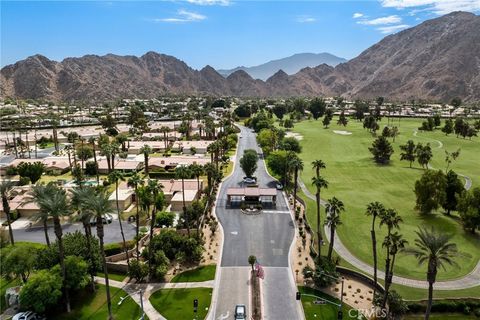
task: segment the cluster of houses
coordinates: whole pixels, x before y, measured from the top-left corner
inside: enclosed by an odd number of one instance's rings
[[[183,202],[184,198],[187,206],[192,204],[193,201],[200,199],[201,193],[204,187],[202,180],[190,179],[185,179],[183,185],[185,196],[183,196],[181,180],[170,179],[156,180],[161,184],[168,206],[166,210],[174,212],[181,212],[183,208]],[[28,193],[31,189],[31,185],[14,187],[10,193],[11,197],[9,201],[10,212],[16,213],[16,216],[26,219],[31,219],[40,213],[38,205],[34,202],[27,201],[29,197]],[[129,186],[126,181],[119,184],[118,193],[118,198],[119,208],[121,212],[132,212],[135,207],[136,200],[134,189]],[[4,221],[6,218],[2,202],[0,202],[0,220]],[[112,204],[116,204],[117,196],[114,191],[109,198]],[[67,191],[71,190],[72,186],[65,185],[64,187]]]
[[[108,163],[106,157],[102,155],[97,145],[96,152],[96,160],[99,175],[105,175],[109,173],[111,168],[127,173],[139,172],[145,168],[145,158],[141,148],[148,145],[152,150],[148,160],[148,166],[149,172],[172,172],[177,166],[204,165],[211,161],[211,157],[207,153],[208,146],[215,141],[199,140],[185,140],[185,136],[177,130],[181,122],[177,121],[159,122],[149,122],[150,132],[144,133],[140,140],[130,140],[125,143],[126,153],[126,158],[115,157],[113,165]],[[52,139],[53,129],[39,129],[26,134],[22,134],[21,139],[30,147],[30,152],[22,152],[23,158],[16,158],[11,146],[6,151],[3,147],[11,145],[14,133],[7,131],[0,132],[0,179],[19,180],[18,176],[7,176],[16,170],[9,170],[17,167],[22,163],[32,163],[39,162],[43,164],[45,169],[44,175],[59,176],[58,179],[50,177],[48,181],[54,181],[67,190],[75,186],[73,179],[68,175],[64,175],[71,170],[74,160],[62,147],[70,145],[68,138],[69,133],[74,132],[88,143],[89,138],[97,138],[105,132],[99,125],[91,126],[57,128],[58,140],[61,150],[57,153],[53,152],[54,148],[50,146],[47,150],[40,149],[37,143],[41,137]],[[195,179],[184,180],[184,192],[180,180],[170,179],[159,180],[162,186],[168,206],[167,210],[178,212],[182,211],[184,199],[187,206],[200,197],[204,187],[203,182]],[[15,186],[9,201],[11,211],[17,213],[19,217],[30,219],[40,212],[36,203],[26,203],[26,198],[31,186]],[[130,212],[135,206],[135,192],[125,181],[119,184],[118,194],[119,210]],[[190,134],[194,135],[201,130],[200,122],[192,121]],[[122,123],[116,127],[120,133],[128,133],[130,128]],[[76,160],[77,164],[85,166],[90,161],[94,161],[93,157],[84,161]],[[0,221],[7,219],[0,203]],[[116,201],[116,194],[114,191],[109,198],[112,202]],[[161,127],[169,127],[168,132],[159,132]],[[171,153],[164,155],[166,145]]]

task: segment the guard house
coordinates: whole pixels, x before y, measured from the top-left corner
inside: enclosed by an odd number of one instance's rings
[[[276,202],[277,190],[273,188],[246,187],[244,188],[227,188],[227,207],[240,206],[241,204],[254,205],[260,204],[267,207],[276,207]]]

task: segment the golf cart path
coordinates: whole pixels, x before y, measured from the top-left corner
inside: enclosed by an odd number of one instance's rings
[[[162,289],[197,288],[213,288],[214,284],[213,280],[201,282],[166,283],[134,283],[122,282],[110,279],[109,280],[109,286],[122,289],[140,306],[141,304],[139,290],[142,290],[143,294],[143,305],[145,314],[152,320],[155,319],[166,320],[152,305],[149,300],[150,296],[156,291]],[[95,277],[95,283],[105,284],[105,278],[101,277]]]
[[[477,286],[480,284],[480,260],[474,269],[468,274],[461,278],[453,280],[435,282],[434,288],[438,290],[456,290],[469,288]],[[341,240],[335,232],[334,241],[334,248],[341,258],[371,276],[373,275],[373,267],[359,259],[348,250],[341,241]],[[393,279],[393,283],[394,283],[410,287],[426,289],[428,288],[428,281],[419,280],[396,276],[394,274]],[[301,179],[299,179],[298,183],[305,195],[316,202],[315,196],[310,192]],[[328,240],[330,241],[330,228],[325,225],[324,230]],[[377,274],[379,279],[385,278],[385,274],[382,270],[377,270]],[[325,206],[326,202],[321,199],[321,205]]]

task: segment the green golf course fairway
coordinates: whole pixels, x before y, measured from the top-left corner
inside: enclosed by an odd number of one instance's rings
[[[367,204],[373,201],[380,201],[388,208],[395,208],[403,219],[400,231],[412,246],[417,228],[421,225],[433,226],[441,232],[453,235],[452,242],[456,243],[461,252],[468,253],[470,257],[457,257],[458,267],[448,267],[447,270],[440,269],[436,280],[443,280],[459,278],[471,272],[480,258],[480,234],[472,234],[463,230],[456,213],[451,217],[444,216],[441,209],[437,212],[424,217],[414,210],[415,203],[414,184],[424,171],[416,162],[411,169],[408,162],[400,160],[400,145],[410,139],[416,142],[431,143],[433,158],[430,164],[435,168],[445,170],[445,150],[451,152],[461,148],[460,156],[450,167],[458,173],[470,176],[474,188],[480,186],[480,167],[477,162],[480,151],[480,140],[476,137],[471,140],[458,138],[453,134],[446,136],[439,130],[432,132],[419,132],[415,138],[414,133],[421,124],[422,119],[395,119],[395,125],[399,127],[400,134],[392,145],[395,151],[391,158],[390,164],[383,166],[375,164],[368,149],[375,138],[360,123],[351,119],[346,127],[338,126],[336,116],[327,130],[322,127],[321,120],[307,120],[297,123],[292,130],[304,136],[301,142],[303,150],[300,156],[304,162],[304,169],[300,176],[311,193],[316,193],[310,182],[315,173],[311,167],[311,161],[322,158],[327,167],[320,172],[329,182],[329,188],[322,191],[321,196],[323,200],[335,196],[344,202],[346,211],[342,213],[342,224],[338,229],[338,233],[345,246],[360,259],[373,265],[370,234],[371,218],[364,215]],[[399,254],[395,266],[395,275],[424,280],[426,276],[426,266],[418,267],[415,258]],[[385,262],[384,251],[381,244],[386,233],[386,227],[381,228],[376,224],[379,268],[383,270]],[[309,222],[316,229],[315,210],[309,210]],[[351,136],[336,134],[333,130],[343,130],[352,132]],[[379,135],[387,122],[385,116],[380,124]],[[322,222],[326,216],[322,209]]]

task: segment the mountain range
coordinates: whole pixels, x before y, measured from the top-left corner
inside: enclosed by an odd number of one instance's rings
[[[265,81],[252,78],[245,70],[237,70],[225,77],[209,65],[198,71],[172,56],[149,52],[140,57],[108,54],[104,56],[88,55],[78,58],[67,58],[60,62],[53,61],[41,55],[36,55],[2,68],[0,72],[0,96],[64,101],[77,100],[100,101],[118,98],[149,98],[164,94],[202,94],[262,97],[313,96],[321,95],[330,96],[340,95],[350,98],[371,98],[382,96],[392,100],[422,99],[432,101],[448,102],[454,97],[459,97],[466,101],[480,101],[480,16],[465,12],[454,12],[422,23],[416,26],[388,36],[364,51],[357,57],[334,67],[327,64],[304,68],[294,74],[279,70]]]
[[[346,59],[338,57],[329,53],[300,53],[284,58],[270,61],[266,63],[250,67],[246,67],[242,66],[227,70],[221,69],[216,70],[225,77],[236,71],[242,70],[248,73],[252,78],[257,79],[266,80],[280,70],[282,70],[289,75],[294,74],[306,67],[314,67],[322,64],[326,64],[334,67],[339,64],[347,61]]]

